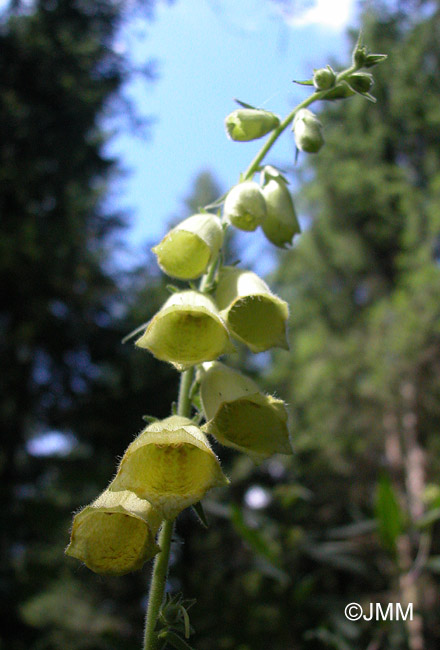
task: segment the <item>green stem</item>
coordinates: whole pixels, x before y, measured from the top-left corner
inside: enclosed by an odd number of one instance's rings
[[[156,630],[157,620],[163,600],[167,576],[171,542],[174,528],[174,521],[165,520],[163,524],[159,535],[158,544],[161,550],[156,556],[154,563],[151,581],[145,621],[145,629],[143,650],[156,650],[157,646],[157,637]],[[195,369],[192,367],[181,374],[178,399],[177,414],[184,417],[190,417],[191,413],[191,406],[190,391],[194,376]]]
[[[243,180],[250,180],[258,170],[260,164],[277,139],[292,122],[294,119],[297,112],[323,97],[327,91],[316,91],[293,109],[280,124],[271,134],[263,146],[254,158],[245,172],[244,171]]]
[[[188,369],[182,373],[180,380],[179,391],[179,395],[177,409],[177,415],[184,417],[191,417],[191,400],[190,395],[191,387],[193,382],[195,369],[194,366]]]
[[[278,138],[293,121],[298,111],[309,106],[316,101],[321,100],[328,90],[315,91],[315,92],[304,100],[294,108],[271,134],[263,146],[251,162],[244,174],[242,180],[250,180],[258,170],[260,164],[266,155]],[[357,65],[354,65],[338,74],[335,83],[335,85],[344,80],[351,74],[359,69]]]
[[[145,623],[145,630],[143,650],[155,650],[157,647],[157,639],[156,628],[157,620],[163,599],[168,569],[171,542],[174,526],[174,520],[165,520],[160,531],[158,542],[161,550],[156,556],[154,564],[151,582]]]

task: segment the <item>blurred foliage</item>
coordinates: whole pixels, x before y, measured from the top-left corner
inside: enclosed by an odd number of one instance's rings
[[[376,106],[358,98],[323,106],[319,116],[325,127],[326,146],[300,170],[306,184],[297,202],[311,223],[291,252],[282,254],[275,281],[281,294],[291,305],[291,353],[278,352],[266,385],[290,403],[295,460],[274,459],[256,468],[242,458],[228,457],[232,483],[226,499],[235,505],[206,504],[205,508],[215,519],[206,534],[182,517],[179,528],[183,541],[177,565],[182,592],[198,599],[191,613],[199,650],[215,647],[227,649],[402,649],[433,648],[439,635],[438,602],[439,512],[436,505],[438,496],[440,403],[439,202],[440,159],[437,143],[440,120],[439,45],[440,14],[437,3],[401,3],[397,12],[378,4],[363,15],[363,40],[373,52],[388,52],[388,61],[374,70]],[[360,602],[368,613],[370,603],[414,603],[414,621],[347,621],[343,610],[349,602]],[[267,502],[255,503],[252,498],[255,489],[264,490]]]
[[[390,59],[375,72],[375,107],[358,97],[322,106],[326,145],[304,168],[305,190],[297,200],[311,223],[291,252],[281,254],[276,280],[280,294],[291,304],[291,353],[279,352],[266,385],[288,401],[292,415],[294,460],[276,457],[256,467],[247,457],[227,449],[218,450],[232,481],[230,489],[204,500],[210,527],[204,530],[190,509],[178,519],[169,588],[197,601],[190,613],[197,650],[242,650],[399,649],[434,648],[440,634],[438,612],[440,564],[439,518],[440,313],[440,155],[437,142],[440,122],[440,15],[437,3],[403,1],[396,12],[380,4],[364,15],[364,40],[373,52],[387,52]],[[3,372],[0,397],[3,437],[1,456],[2,486],[1,649],[139,649],[148,571],[119,578],[100,578],[64,555],[72,511],[96,498],[111,478],[117,458],[142,426],[142,415],[165,417],[176,394],[177,373],[120,339],[153,315],[167,295],[150,254],[124,274],[111,268],[123,225],[122,216],[105,212],[102,201],[116,164],[103,156],[104,134],[99,119],[128,74],[126,64],[112,49],[124,2],[37,1],[31,11],[11,13],[0,25],[0,185],[1,233],[0,277],[5,288],[1,311]],[[350,622],[343,616],[346,603],[404,602],[413,599],[416,622]],[[221,194],[210,174],[203,174],[185,201],[184,217]],[[37,454],[32,446],[53,430],[59,433],[65,452]]]
[[[4,14],[0,27],[0,204],[1,216],[0,258],[2,338],[0,344],[3,370],[1,384],[2,445],[0,455],[2,501],[1,516],[1,647],[13,650],[33,648],[113,648],[118,638],[125,648],[138,647],[144,578],[137,575],[132,582],[99,581],[63,556],[73,511],[97,496],[113,476],[116,458],[141,428],[143,412],[166,416],[176,389],[176,376],[165,366],[144,355],[132,355],[132,345],[122,346],[120,341],[128,331],[151,316],[166,296],[150,256],[133,265],[134,271],[124,276],[113,269],[112,259],[119,248],[123,218],[104,209],[103,200],[109,180],[116,171],[115,163],[101,152],[106,139],[100,120],[129,74],[128,64],[112,48],[121,19],[123,3],[70,0],[45,1]],[[55,431],[59,449],[51,454],[47,436]]]

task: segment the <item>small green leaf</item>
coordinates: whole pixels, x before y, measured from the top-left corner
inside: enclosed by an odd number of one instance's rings
[[[216,208],[221,206],[226,198],[227,194],[228,193],[225,193],[222,195],[213,202],[205,206],[205,210],[208,210]]]
[[[384,473],[379,479],[376,492],[375,509],[375,516],[377,520],[379,536],[383,544],[386,548],[394,553],[396,549],[396,542],[404,527],[404,516],[400,506],[389,476]]]
[[[139,333],[144,331],[145,330],[147,326],[149,321],[147,321],[132,331],[121,340],[123,344],[135,336]]]
[[[189,616],[187,611],[183,605],[180,605],[180,611],[182,615],[184,622],[184,631],[185,639],[189,639],[191,633],[191,629]]]
[[[347,84],[349,87],[355,94],[360,96],[368,100],[373,103],[377,103],[377,99],[369,93],[367,92],[360,92],[354,88],[349,84]]]
[[[234,101],[244,108],[256,110],[259,110],[255,107],[253,106],[236,98],[234,98]]]
[[[292,80],[292,82],[300,85],[309,86],[313,86],[313,80]]]
[[[207,529],[209,527],[209,523],[205,513],[201,502],[200,501],[194,504],[193,504],[192,508],[203,527]]]
[[[155,423],[153,422],[158,422],[159,420],[157,417],[149,415],[143,415],[142,418],[142,420],[148,424]]]
[[[286,583],[290,581],[289,577],[281,567],[278,558],[262,535],[259,530],[250,527],[246,524],[242,510],[236,504],[230,505],[230,519],[236,531],[248,544],[256,554],[265,560],[272,569],[271,573],[281,582]]]
[[[431,525],[440,519],[440,507],[432,508],[426,512],[418,519],[416,523],[418,528],[423,528]]]
[[[191,646],[183,639],[175,633],[169,630],[164,630],[159,633],[158,638],[160,640],[165,640],[172,646],[178,650],[193,650],[195,649]]]
[[[171,294],[177,293],[181,290],[179,288],[174,285],[170,284],[167,284],[166,286],[166,290]]]

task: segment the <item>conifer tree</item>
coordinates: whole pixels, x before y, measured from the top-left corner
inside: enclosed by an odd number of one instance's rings
[[[406,622],[404,635],[411,650],[431,647],[435,636],[430,593],[439,593],[432,572],[439,542],[433,524],[438,514],[438,428],[440,420],[439,382],[440,314],[438,295],[440,276],[438,251],[440,161],[438,143],[440,82],[438,77],[440,16],[438,4],[421,3],[417,12],[413,3],[403,2],[396,13],[380,4],[363,15],[363,36],[373,50],[389,52],[387,64],[378,68],[373,90],[378,102],[372,107],[361,99],[331,104],[320,112],[327,144],[311,165],[315,176],[303,195],[312,223],[289,258],[285,258],[278,278],[284,287],[282,294],[292,305],[292,354],[286,364],[280,357],[277,375],[293,408],[296,447],[301,456],[306,484],[319,492],[319,502],[326,503],[322,482],[338,482],[342,498],[338,504],[327,502],[334,519],[342,517],[348,525],[355,504],[365,519],[375,515],[377,530],[372,565],[381,566],[380,577],[354,581],[349,600],[360,601],[358,588],[373,601],[413,602],[415,619]],[[368,634],[384,647],[401,647],[403,631],[398,623],[385,632],[373,621]],[[320,479],[306,468],[314,468],[320,467]]]

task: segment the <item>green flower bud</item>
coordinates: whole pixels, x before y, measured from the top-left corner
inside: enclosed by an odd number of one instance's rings
[[[288,414],[283,401],[262,393],[256,383],[251,379],[219,362],[204,363],[200,376],[202,405],[207,422],[203,427],[204,431],[214,436],[222,444],[248,453],[256,459],[268,457],[275,453],[292,454],[287,425]]]
[[[362,93],[367,93],[371,88],[374,82],[373,77],[371,73],[361,72],[357,72],[350,75],[347,80],[352,89],[357,92]]]
[[[216,359],[221,355],[234,350],[229,338],[229,334],[225,324],[218,311],[214,302],[209,296],[192,290],[172,294],[159,311],[148,324],[144,333],[136,342],[137,346],[148,349],[156,358],[171,363],[179,370],[184,370],[189,367],[205,361]]]
[[[250,109],[242,108],[234,111],[225,118],[225,125],[227,134],[232,140],[239,141],[248,141],[260,138],[279,126],[281,120],[274,114],[265,110],[255,109]]]
[[[267,239],[275,245],[281,248],[285,248],[287,244],[291,244],[294,235],[300,233],[300,229],[291,195],[281,175],[274,170],[276,173],[276,177],[271,176],[271,168],[268,166],[263,169],[262,175],[266,182],[262,189],[263,194],[266,202],[267,216],[262,225],[262,229]]]
[[[389,57],[385,54],[368,54],[367,56],[363,67],[368,68],[372,67],[386,60]]]
[[[199,501],[210,488],[225,486],[229,483],[222,471],[218,460],[211,448],[203,432],[188,418],[172,416],[161,421],[155,422],[146,427],[125,451],[115,478],[110,487],[113,490],[130,490],[143,499],[147,499],[164,518],[173,519],[185,508]]]
[[[139,498],[131,492],[127,491],[112,492],[110,486],[91,505],[87,506],[74,516],[70,542],[65,553],[82,561],[90,569],[98,574],[121,575],[140,569],[146,561],[161,550],[155,542],[155,536],[162,520],[161,516],[148,501]]]
[[[368,52],[368,48],[365,46],[359,45],[358,44],[353,53],[353,64],[360,68],[364,67],[367,68],[373,67],[373,66],[386,60],[388,55],[382,54],[373,54]]]
[[[346,82],[341,82],[327,92],[321,99],[329,100],[342,99],[347,98],[354,95],[355,93]]]
[[[313,76],[313,84],[317,90],[326,90],[330,88],[334,85],[336,79],[336,75],[330,66],[326,66],[328,67],[315,70]]]
[[[316,116],[309,109],[301,109],[297,114],[294,120],[293,127],[296,145],[299,150],[308,153],[317,153],[321,148],[324,143],[322,132],[322,127],[321,123]]]
[[[232,267],[223,267],[220,273],[216,293],[216,301],[218,306],[232,336],[247,345],[253,353],[257,353],[276,347],[288,349],[286,334],[286,327],[288,315],[288,304],[272,293],[266,283],[253,272]]]
[[[194,215],[184,220],[169,232],[158,245],[152,249],[156,255],[160,268],[168,275],[179,279],[186,280],[198,278],[205,272],[210,262],[217,254],[221,247],[223,240],[223,231],[220,220],[216,215],[206,213]]]
[[[253,181],[245,181],[233,187],[229,192],[225,200],[223,216],[225,220],[239,229],[246,231],[254,231],[257,227],[263,223],[266,216],[266,206],[264,197],[258,184]]]

